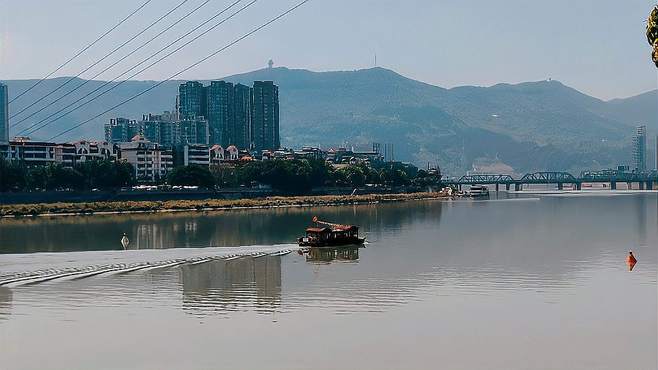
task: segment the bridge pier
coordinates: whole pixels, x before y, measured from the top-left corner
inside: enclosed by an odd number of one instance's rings
[[[497,182],[495,185],[495,191],[498,192],[499,192],[499,185]]]
[[[647,181],[646,184],[646,189],[649,190],[653,190],[653,182],[651,181]]]
[[[520,183],[516,183],[515,186],[515,191],[521,191],[523,186],[524,185]]]
[[[575,183],[576,190],[580,191],[582,187],[582,183]]]
[[[559,190],[563,190],[563,183],[557,183],[557,189]]]
[[[645,183],[641,181],[639,183],[639,190],[645,190],[644,187],[645,187]]]
[[[616,181],[612,181],[611,180],[610,185],[611,190],[615,190],[617,189],[617,185]]]
[[[507,191],[511,190],[510,189],[511,184],[507,183],[506,185],[505,183],[506,191]]]
[[[632,182],[627,182],[627,190],[631,190],[633,189],[633,185]]]

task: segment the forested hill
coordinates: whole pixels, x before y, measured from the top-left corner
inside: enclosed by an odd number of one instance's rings
[[[503,170],[520,172],[538,169],[559,169],[576,171],[583,168],[607,167],[630,161],[630,140],[636,124],[645,123],[652,131],[658,129],[657,90],[626,99],[618,99],[606,102],[581,93],[556,81],[528,82],[514,85],[500,84],[489,87],[462,87],[446,89],[407,78],[387,69],[378,68],[341,72],[315,72],[282,68],[272,68],[226,77],[226,80],[250,84],[255,80],[274,80],[280,87],[282,141],[285,146],[320,145],[324,147],[342,145],[365,146],[372,142],[394,143],[396,159],[422,164],[438,162],[446,170],[457,172],[476,167],[481,170]],[[168,81],[141,97],[104,115],[70,134],[66,139],[81,137],[100,139],[103,135],[103,125],[110,117],[121,116],[138,119],[144,113],[172,110],[179,81]],[[154,85],[157,81],[127,81],[97,100],[37,132],[34,138],[47,138],[74,124],[85,120]],[[76,93],[16,127],[20,129],[31,125],[67,105],[78,97],[100,86],[103,81],[90,81]],[[16,112],[63,82],[62,78],[48,80],[11,105],[11,111]],[[18,94],[35,81],[6,81],[12,94]],[[66,86],[72,88],[85,81],[76,80]]]

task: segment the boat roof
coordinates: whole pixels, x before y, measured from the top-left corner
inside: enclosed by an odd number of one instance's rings
[[[306,232],[317,233],[327,232],[338,231],[351,231],[358,230],[358,226],[348,225],[335,225],[332,227],[310,227],[306,229]]]
[[[334,230],[343,231],[347,231],[354,230],[358,229],[358,227],[353,225],[339,225],[335,227],[334,226]]]
[[[316,233],[329,232],[332,230],[328,227],[321,228],[315,227],[310,227],[306,229],[306,232]]]

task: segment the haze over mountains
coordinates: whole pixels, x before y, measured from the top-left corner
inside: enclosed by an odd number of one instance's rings
[[[273,80],[280,87],[281,137],[284,146],[318,145],[325,147],[343,145],[364,147],[373,142],[394,143],[395,158],[421,165],[438,163],[444,170],[457,174],[474,167],[483,171],[522,172],[536,170],[571,170],[606,168],[630,162],[630,142],[636,124],[647,124],[651,135],[658,131],[658,89],[632,98],[603,101],[581,93],[556,81],[531,82],[513,85],[501,84],[489,87],[461,87],[446,89],[407,78],[387,69],[377,68],[345,72],[315,72],[282,68],[259,70],[223,79],[250,85],[255,80]],[[68,135],[64,139],[103,138],[103,124],[112,117],[140,118],[143,113],[154,113],[173,109],[179,81],[168,81],[141,97],[108,113]],[[46,139],[77,123],[85,120],[158,83],[154,81],[126,81],[108,94],[37,132],[32,137]],[[44,118],[101,85],[103,81],[90,81],[79,91],[11,130],[11,136]],[[16,112],[63,82],[59,78],[46,81],[10,106],[11,111]],[[12,96],[28,88],[34,81],[7,81]],[[85,81],[75,80],[62,90],[71,89]],[[12,125],[26,114],[22,114],[12,120]],[[58,94],[45,101],[54,101]]]

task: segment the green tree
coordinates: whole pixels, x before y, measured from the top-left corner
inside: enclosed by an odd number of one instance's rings
[[[213,189],[215,184],[215,180],[208,167],[195,165],[188,166],[175,167],[169,174],[167,178],[168,185],[177,186],[196,186],[207,189]]]
[[[333,168],[325,161],[320,159],[309,159],[307,161],[311,169],[310,176],[311,185],[314,187],[324,186],[329,185],[331,181]]]
[[[124,161],[116,161],[104,160],[102,161],[92,161],[84,162],[76,166],[76,170],[83,174],[84,179],[85,189],[91,190],[96,188],[101,189],[113,189],[131,185],[135,183],[134,174],[134,169],[131,164]]]
[[[268,161],[263,161],[263,168],[258,180],[265,184],[272,186],[272,188],[287,194],[304,194],[309,192],[312,187],[311,175],[312,169],[307,160],[272,160]]]
[[[361,187],[365,185],[366,181],[366,176],[363,169],[359,166],[349,166],[336,171],[344,174],[340,177],[344,178],[345,185],[353,187]]]
[[[18,190],[22,190],[25,186],[25,169],[21,165],[14,162],[8,161],[3,158],[0,158],[0,192],[14,191]]]
[[[400,169],[396,169],[392,167],[385,167],[380,172],[380,177],[382,178],[382,182],[387,185],[396,186],[408,185],[410,183],[409,178],[406,172]]]

